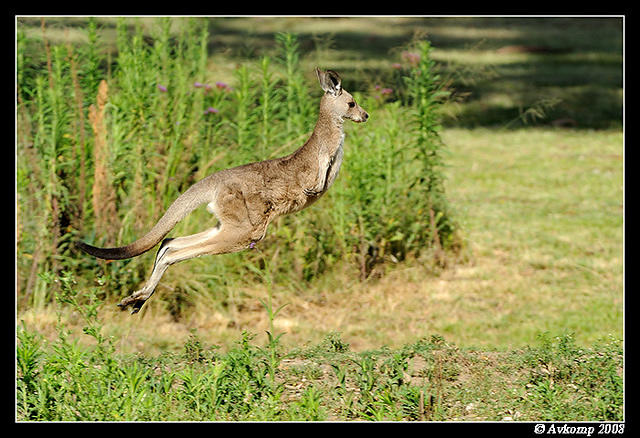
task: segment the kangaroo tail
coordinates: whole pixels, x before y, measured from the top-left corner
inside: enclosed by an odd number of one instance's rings
[[[210,189],[211,178],[209,177],[200,181],[192,186],[175,200],[156,224],[147,234],[130,244],[122,247],[104,248],[96,247],[80,241],[76,242],[76,246],[85,252],[89,254],[102,259],[115,260],[131,258],[139,255],[151,249],[165,237],[177,223],[199,206],[212,200],[213,191]]]

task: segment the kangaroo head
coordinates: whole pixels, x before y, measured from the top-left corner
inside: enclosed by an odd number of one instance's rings
[[[358,123],[366,121],[369,116],[367,112],[356,103],[352,95],[341,87],[341,78],[336,72],[331,70],[323,71],[316,67],[316,73],[321,86],[325,93],[321,102],[321,108],[330,113],[332,116],[341,120],[348,119]]]

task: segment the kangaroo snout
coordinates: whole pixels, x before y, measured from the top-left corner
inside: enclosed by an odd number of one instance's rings
[[[369,114],[365,111],[363,109],[361,113],[351,117],[351,119],[353,122],[360,123],[366,122],[369,117]]]
[[[354,103],[354,107],[346,114],[345,118],[357,123],[361,123],[366,122],[369,117],[369,114],[363,108],[356,104],[352,101]]]

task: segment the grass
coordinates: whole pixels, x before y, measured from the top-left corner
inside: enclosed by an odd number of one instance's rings
[[[139,40],[118,43],[118,32],[137,30],[109,18],[99,19],[99,45],[87,45],[87,19],[49,18],[46,29],[53,63],[50,75],[42,49],[41,21],[24,18],[26,73],[44,72],[41,82],[30,80],[25,105],[19,105],[17,186],[18,195],[17,420],[226,420],[623,421],[623,134],[621,128],[621,36],[619,19],[427,19],[394,17],[375,19],[212,19],[207,28],[207,56],[202,56],[201,45],[181,46],[175,41],[203,38],[184,20],[140,20]],[[312,69],[316,64],[336,69],[372,117],[365,126],[348,126],[344,166],[330,194],[308,211],[274,223],[263,246],[254,252],[195,260],[172,266],[138,318],[117,311],[114,304],[146,278],[153,253],[132,261],[99,264],[66,250],[72,236],[127,242],[148,228],[181,188],[212,171],[245,160],[282,155],[303,141],[315,108],[300,106],[294,111],[308,115],[283,124],[287,108],[279,93],[313,89]],[[396,234],[415,224],[430,229],[426,205],[399,198],[418,165],[407,95],[393,62],[401,62],[415,31],[426,30],[451,98],[440,107],[446,199],[463,245],[447,253],[446,266],[434,263],[435,251],[428,239]],[[112,156],[92,156],[97,119],[88,118],[102,77],[110,79],[104,123]],[[146,60],[188,58],[190,63],[159,62],[161,77],[136,62],[150,37],[167,43]],[[117,220],[93,218],[92,193],[96,189],[108,198],[115,188]],[[201,210],[177,227],[175,234],[196,232],[211,217]],[[197,92],[194,82],[230,84],[212,93],[174,95],[172,84]],[[294,57],[293,44],[277,38],[274,29],[296,31],[299,56]],[[63,232],[54,243],[48,225],[58,210]],[[91,165],[106,159],[108,174],[96,183]],[[48,91],[48,76],[66,89],[72,100]],[[399,258],[393,239],[417,250]],[[51,110],[30,112],[38,99],[52,103]],[[71,42],[78,75],[74,77],[66,43]],[[85,201],[78,207],[80,181],[86,181]],[[73,110],[79,86],[84,113]],[[90,141],[84,155],[78,146],[82,134]],[[85,157],[86,176],[80,176],[80,157]],[[380,95],[380,87],[393,87],[393,95]],[[124,73],[116,62],[132,62]],[[203,115],[209,106],[221,112]],[[38,147],[25,148],[25,137]]]
[[[536,346],[505,352],[491,352],[457,347],[439,336],[424,338],[395,350],[386,348],[360,353],[355,352],[335,333],[326,336],[320,343],[283,353],[278,348],[277,342],[261,348],[252,343],[253,336],[247,333],[228,351],[220,352],[219,347],[205,345],[194,332],[185,343],[182,351],[152,357],[138,354],[117,356],[110,342],[88,329],[96,327],[89,316],[86,331],[97,339],[97,348],[87,350],[70,341],[63,327],[55,343],[49,344],[23,328],[18,329],[17,415],[19,420],[42,421],[145,421],[162,419],[168,421],[334,421],[356,420],[375,421],[568,421],[600,420],[617,421],[622,420],[622,348],[615,339],[603,339],[594,349],[578,348],[570,335],[553,338],[546,332],[541,335]]]
[[[556,332],[562,327],[579,335],[582,341],[593,340],[596,331],[606,326],[609,333],[622,337],[621,313],[622,297],[622,211],[621,136],[620,132],[606,132],[542,130],[528,130],[502,134],[475,131],[472,139],[468,132],[452,131],[449,143],[455,149],[454,142],[460,146],[458,157],[474,157],[468,160],[451,160],[450,183],[461,188],[452,194],[456,205],[465,206],[465,229],[479,232],[468,237],[475,243],[475,256],[480,260],[494,258],[494,268],[483,270],[491,285],[486,290],[486,300],[499,307],[492,323],[482,320],[479,327],[497,325],[497,331],[505,333],[514,327],[511,339],[517,339],[528,330],[530,341],[535,330],[544,327]],[[579,323],[585,314],[596,310],[594,320],[583,325]],[[489,223],[501,223],[499,228],[488,232]],[[538,316],[541,312],[550,315],[544,324]],[[511,302],[502,312],[500,302]],[[453,182],[464,174],[463,181]],[[594,185],[593,176],[599,181]]]

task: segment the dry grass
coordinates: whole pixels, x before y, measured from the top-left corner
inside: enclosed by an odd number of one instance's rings
[[[99,86],[97,100],[97,106],[92,104],[89,108],[89,119],[95,136],[94,155],[95,168],[93,186],[93,210],[96,216],[97,229],[102,230],[106,236],[114,236],[119,228],[116,211],[116,194],[109,177],[111,173],[109,169],[109,156],[108,145],[106,137],[105,116],[105,107],[108,97],[108,88],[107,83],[104,79]],[[116,243],[112,240],[106,242],[110,245]]]

